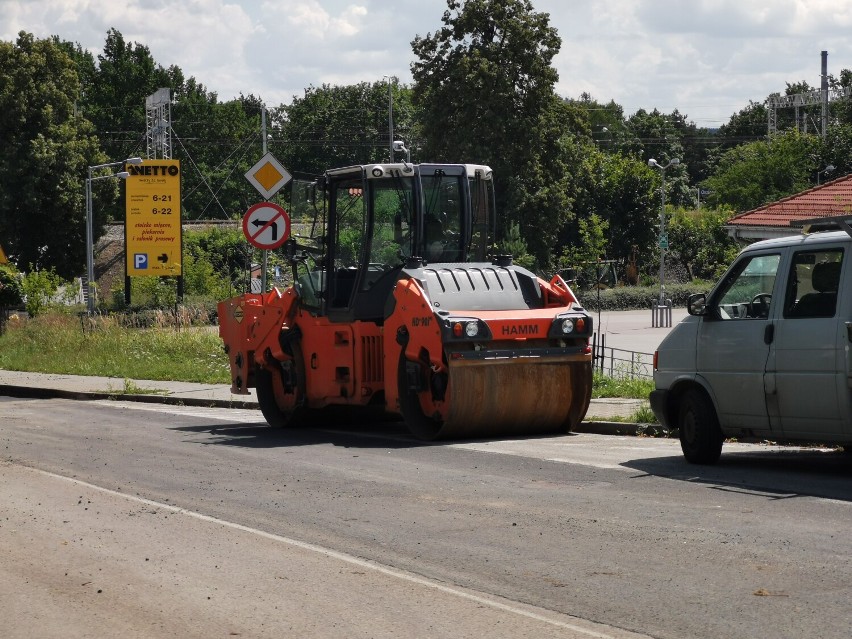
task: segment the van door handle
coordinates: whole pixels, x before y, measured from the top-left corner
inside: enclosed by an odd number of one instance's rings
[[[764,344],[769,345],[773,342],[774,336],[774,324],[770,324],[766,326],[764,334]],[[847,330],[849,330],[849,324],[847,324]]]
[[[847,336],[849,341],[852,342],[852,322],[846,322],[845,324],[847,332]]]

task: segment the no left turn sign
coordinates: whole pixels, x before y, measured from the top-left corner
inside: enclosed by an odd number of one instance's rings
[[[249,242],[257,248],[269,250],[280,247],[290,236],[290,218],[286,211],[278,205],[270,202],[261,202],[250,207],[244,216],[242,223],[244,234]]]

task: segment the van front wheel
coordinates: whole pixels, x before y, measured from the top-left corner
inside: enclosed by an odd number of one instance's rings
[[[681,399],[678,422],[681,446],[684,456],[688,462],[696,464],[713,464],[717,462],[720,456],[723,442],[723,437],[713,405],[704,393],[695,389],[686,392]]]

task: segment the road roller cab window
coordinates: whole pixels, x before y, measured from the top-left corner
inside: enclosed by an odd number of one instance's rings
[[[328,266],[329,270],[328,276],[329,284],[327,296],[329,310],[348,307],[353,293],[365,245],[364,239],[366,235],[365,222],[366,208],[364,202],[364,185],[359,171],[355,177],[332,182],[330,223],[333,229],[332,253],[333,257]]]
[[[464,222],[465,212],[462,167],[452,167],[438,168],[422,167],[420,176],[423,202],[423,257],[429,262],[457,262],[464,261]]]
[[[489,257],[490,251],[496,237],[495,222],[495,211],[493,181],[489,172],[487,176],[482,169],[474,169],[468,176],[468,186],[471,204],[471,227],[469,249],[469,260],[476,262],[483,262]]]
[[[367,259],[367,271],[361,283],[361,291],[371,290],[382,276],[403,263],[412,254],[414,207],[413,179],[399,177],[388,180],[369,180],[367,195],[369,206],[373,213],[368,236]]]

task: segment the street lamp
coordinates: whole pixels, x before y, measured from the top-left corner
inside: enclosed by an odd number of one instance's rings
[[[388,79],[388,115],[389,137],[390,163],[394,164],[394,138],[393,115],[393,85],[392,80],[395,79],[391,76],[383,76],[383,79]]]
[[[126,171],[93,177],[93,171],[127,164],[136,165],[141,164],[143,160],[138,156],[121,161],[107,163],[88,167],[88,176],[86,180],[86,228],[87,290],[87,311],[91,314],[94,310],[94,291],[93,287],[94,275],[94,266],[92,194],[91,182],[95,180],[115,178],[126,179],[130,175]]]
[[[836,168],[833,164],[828,164],[822,171],[818,171],[817,174],[817,185],[820,185],[820,176],[829,173],[833,172]]]
[[[661,187],[661,203],[659,243],[660,249],[660,294],[658,304],[660,306],[665,306],[664,268],[665,256],[668,244],[665,228],[665,172],[669,167],[679,165],[681,160],[674,158],[664,165],[659,164],[655,159],[651,158],[648,162],[649,167],[660,169],[662,178]]]

